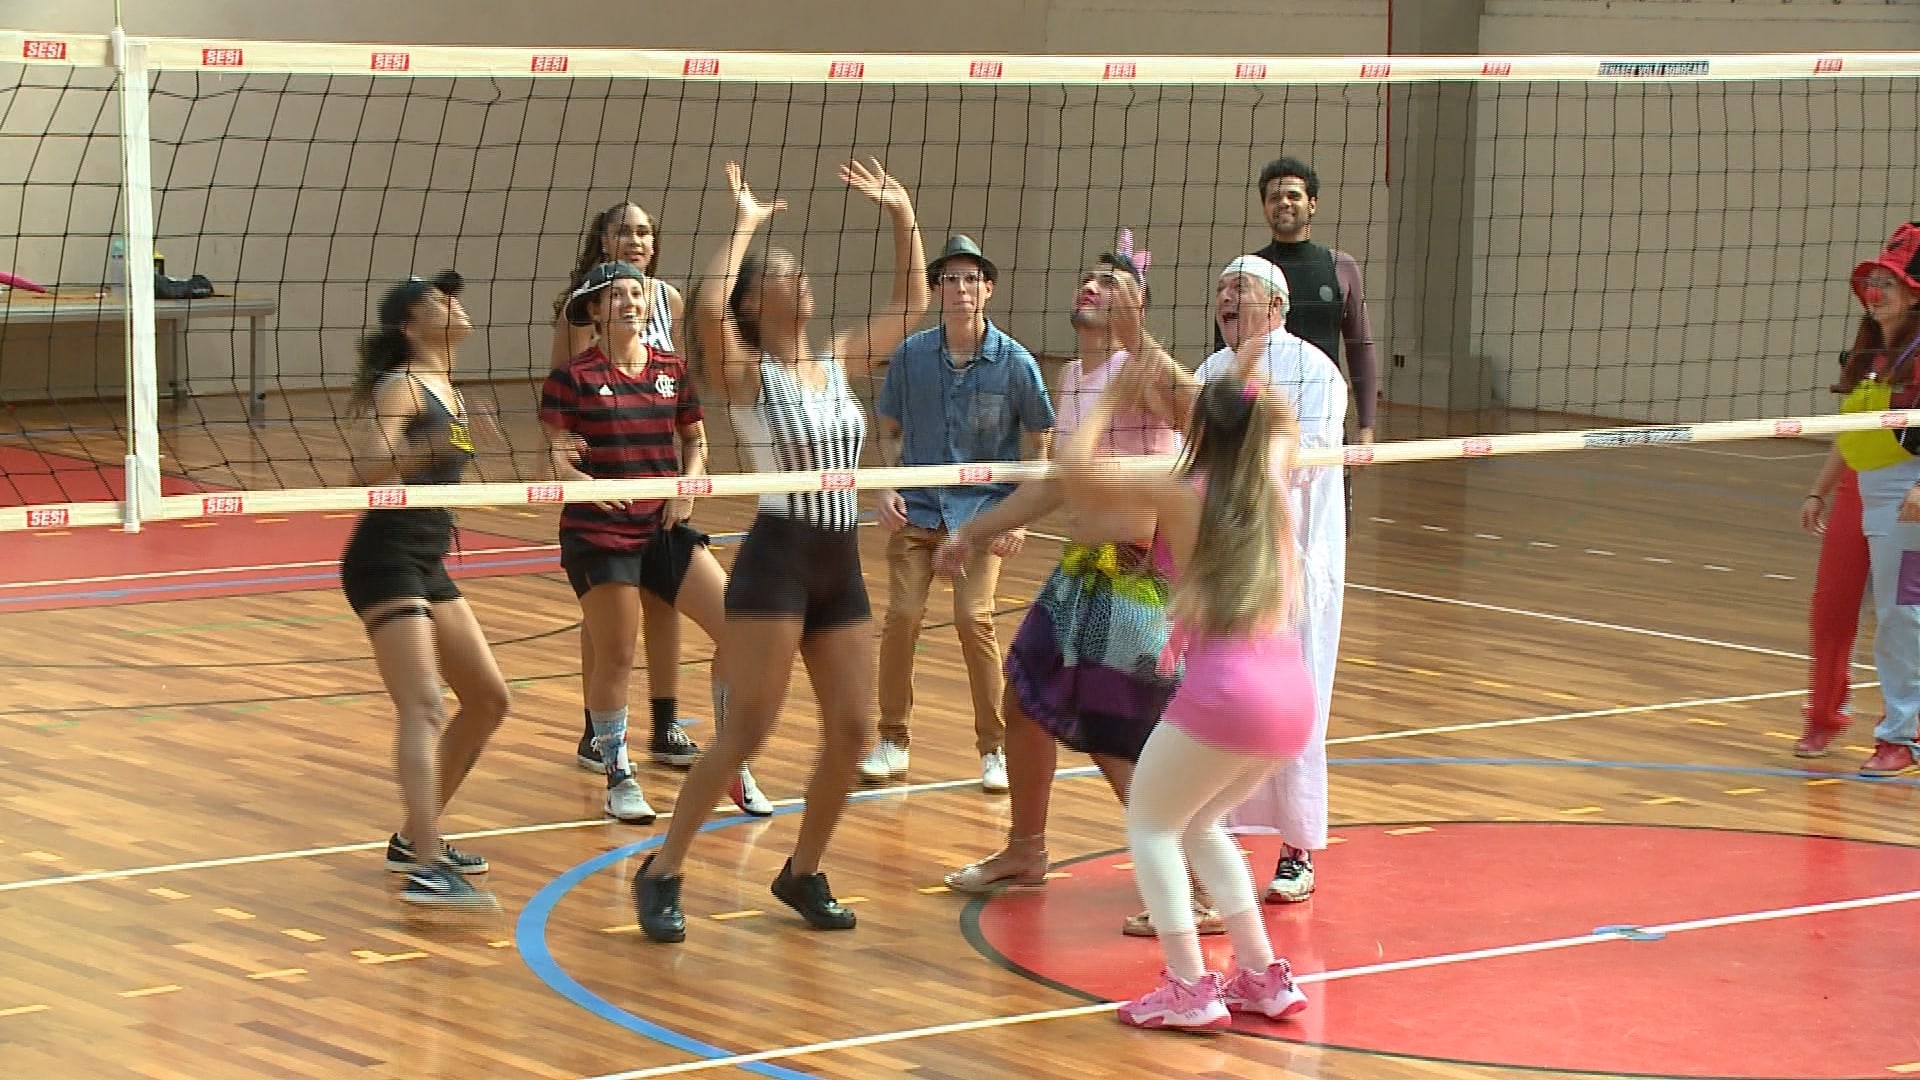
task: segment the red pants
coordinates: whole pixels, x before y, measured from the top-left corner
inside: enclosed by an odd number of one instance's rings
[[[1848,469],[1833,492],[1822,541],[1810,609],[1811,665],[1809,691],[1805,712],[1809,728],[1836,732],[1847,724],[1843,710],[1849,699],[1851,664],[1869,573],[1868,546],[1862,530],[1862,505],[1856,474]]]

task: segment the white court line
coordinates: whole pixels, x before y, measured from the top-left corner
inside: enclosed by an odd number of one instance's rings
[[[1804,694],[1803,688],[1749,695],[1616,707],[1607,709],[1460,723],[1327,739],[1328,745],[1348,745],[1558,722],[1785,698]],[[38,888],[142,877],[204,869],[249,865],[383,849],[386,841],[372,841],[154,865],[120,870],[102,870],[0,883],[0,894]],[[449,840],[466,840],[564,830],[614,824],[611,819],[600,818],[513,826],[450,834]],[[870,798],[976,786],[980,780],[972,778],[868,789],[877,793]],[[1091,774],[1089,765],[1056,770],[1056,778]],[[800,798],[773,801],[776,807],[799,804]],[[1870,688],[1879,684],[1865,681],[1854,685]],[[673,814],[665,812],[658,820],[669,820]]]
[[[199,860],[118,870],[102,870],[0,883],[0,893],[55,886],[134,878],[203,869],[250,865],[306,858],[385,849],[387,841],[382,840]],[[494,828],[446,835],[447,840],[465,840],[566,830],[616,824],[612,818],[597,818]],[[868,799],[979,785],[979,778],[972,778],[870,789],[875,793]],[[1091,765],[1057,770],[1056,777],[1090,771]],[[772,801],[775,808],[801,804],[803,797]],[[673,815],[669,812],[658,815],[657,821],[670,820]]]
[[[1539,619],[1590,628],[1652,637],[1678,642],[1746,652],[1784,659],[1808,661],[1812,658],[1804,654],[1721,640],[1652,629],[1586,619],[1553,613],[1422,593],[1349,581],[1345,588],[1401,598],[1462,607],[1489,612]],[[1052,534],[1030,531],[1029,535],[1059,542],[1070,542],[1068,538]],[[1873,670],[1873,664],[1855,661],[1851,666],[1864,670]]]
[[[1688,644],[1708,646],[1798,661],[1811,660],[1804,654],[1715,639],[1593,620],[1553,613],[1421,593],[1379,586],[1348,582],[1346,588],[1402,598],[1463,607],[1471,609],[1545,620],[1583,627],[1651,637]],[[1871,670],[1873,665],[1855,661],[1852,667]]]
[[[1818,451],[1789,454],[1756,454],[1699,446],[1672,446],[1669,448],[1713,455],[1764,461],[1779,460],[1800,460],[1828,456],[1828,451]]]
[[[157,571],[60,579],[42,579],[0,582],[0,589],[16,589],[177,578],[308,569],[338,566],[336,558],[327,560]],[[557,550],[558,544],[534,545],[464,550],[460,555],[469,556],[521,553]],[[453,567],[458,568],[457,559]]]
[[[598,1076],[591,1080],[634,1080],[707,1071],[757,1063],[1051,1020],[1113,1012],[1119,1003],[1100,1003],[1088,1005],[950,1023],[655,1067]],[[1296,983],[1306,985],[1565,949],[1606,942],[1628,942],[1624,933],[1614,932],[1549,939],[1380,963],[1296,976]],[[1920,889],[1814,904],[1739,913],[1635,928],[1638,933],[1675,934],[1920,901]]]
[[[1690,700],[1638,706],[1626,706],[1501,720],[1483,721],[1342,737],[1328,738],[1325,743],[1330,746],[1372,743],[1421,736],[1497,729],[1563,721],[1708,707],[1803,696],[1806,692],[1803,688],[1783,691]],[[1857,688],[1878,687],[1877,681],[1854,683]]]

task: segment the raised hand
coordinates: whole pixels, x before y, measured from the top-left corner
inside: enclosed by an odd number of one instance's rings
[[[763,203],[754,195],[744,178],[741,164],[729,160],[724,168],[740,217],[751,221],[756,225],[767,220],[775,213],[785,210],[788,206],[783,199],[776,198],[770,203]]]
[[[886,171],[877,159],[870,158],[868,163],[850,161],[840,166],[839,178],[854,190],[887,210],[911,211],[911,200],[903,185]]]

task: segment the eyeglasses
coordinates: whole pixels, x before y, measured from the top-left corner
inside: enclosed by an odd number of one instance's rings
[[[943,285],[963,285],[971,287],[978,287],[984,280],[983,275],[977,272],[947,272],[938,275],[938,282]]]

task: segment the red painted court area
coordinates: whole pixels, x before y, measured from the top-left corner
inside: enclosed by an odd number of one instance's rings
[[[0,611],[28,611],[333,587],[338,559],[358,515],[350,513],[225,518],[151,523],[133,535],[111,527],[0,533]],[[69,501],[111,501],[121,498],[121,472],[72,458],[8,448],[0,451],[0,505]],[[448,567],[455,578],[534,572],[558,565],[554,545],[463,529]],[[217,489],[166,476],[162,489],[169,495]]]
[[[1452,1061],[1621,1075],[1765,1078],[1881,1078],[1920,1068],[1920,1032],[1912,1013],[1920,997],[1920,942],[1912,932],[1920,891],[1920,849],[1809,837],[1700,829],[1543,823],[1442,824],[1347,828],[1319,862],[1319,891],[1307,905],[1265,907],[1277,951],[1290,959],[1312,1001],[1306,1013],[1286,1023],[1241,1020],[1236,1031],[1322,1045]],[[1139,905],[1125,851],[1071,865],[1041,893],[1001,895],[977,908],[978,945],[1031,976],[1097,999],[1122,1000],[1150,988],[1162,965],[1157,942],[1121,937],[1118,927]],[[1554,944],[1615,926],[1666,927],[1657,939]],[[1887,902],[1847,911],[1799,913],[1807,905],[1877,897]],[[1211,967],[1224,970],[1232,953],[1224,937],[1204,939]],[[1273,866],[1273,844],[1250,843],[1256,872]],[[1404,970],[1364,970],[1395,960],[1410,962]],[[1692,929],[1672,925],[1696,920],[1714,924]]]

